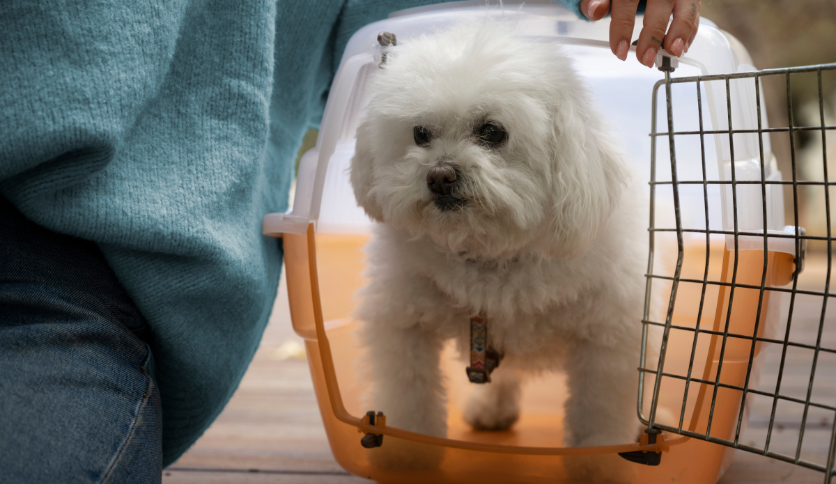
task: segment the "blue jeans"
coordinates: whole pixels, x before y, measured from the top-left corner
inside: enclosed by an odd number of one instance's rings
[[[159,393],[153,379],[153,359],[146,342],[152,337],[146,323],[114,275],[94,243],[48,230],[25,219],[4,197],[0,196],[0,483],[160,483],[162,470],[162,419]]]

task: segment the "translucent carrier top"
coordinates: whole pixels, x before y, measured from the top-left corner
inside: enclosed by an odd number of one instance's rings
[[[365,233],[373,223],[356,203],[347,172],[355,149],[355,134],[371,95],[366,85],[378,67],[375,57],[381,55],[377,37],[380,32],[393,32],[400,43],[466,19],[490,17],[507,18],[517,24],[520,35],[555,41],[570,57],[615,136],[628,151],[640,179],[650,179],[652,103],[653,88],[664,73],[640,65],[632,53],[624,63],[609,51],[609,18],[593,23],[578,19],[572,12],[550,1],[505,1],[503,6],[485,6],[481,0],[414,8],[394,13],[389,18],[363,27],[349,40],[330,91],[316,146],[302,157],[290,211],[264,216],[263,234],[276,236],[282,233],[304,234],[311,222],[319,233]],[[755,70],[747,51],[737,40],[703,18],[697,36],[688,53],[680,58],[674,77],[750,72]],[[703,130],[728,131],[729,107],[734,130],[758,130],[754,79],[731,79],[727,101],[725,80],[701,82]],[[757,132],[733,135],[733,155],[736,180],[761,180],[761,161]],[[706,180],[731,180],[732,152],[728,134],[705,135]],[[738,231],[762,232],[764,228],[760,185],[737,185]],[[692,84],[673,84],[672,89],[675,131],[699,131],[697,93]],[[678,181],[703,181],[700,140],[698,135],[676,137]],[[734,231],[730,185],[709,186],[709,229]],[[679,185],[683,228],[706,229],[702,184]],[[780,185],[767,185],[768,231],[783,232],[783,203]],[[673,200],[670,185],[658,185],[656,195],[656,227],[673,227]],[[670,163],[667,136],[659,136],[656,149],[656,181],[670,181]],[[764,171],[767,180],[781,179],[767,137],[763,137]],[[664,89],[658,90],[657,131],[667,131]],[[794,252],[791,239],[769,239],[770,250]],[[750,248],[742,236],[740,249],[762,248],[762,237],[754,237]],[[642,22],[638,19],[632,38],[638,38]],[[762,128],[767,128],[766,113],[762,110]],[[669,206],[670,217],[663,215]]]

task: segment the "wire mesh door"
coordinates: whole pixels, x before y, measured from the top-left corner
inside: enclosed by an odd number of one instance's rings
[[[828,309],[832,257],[831,199],[836,210],[836,193],[832,193],[836,151],[828,157],[828,140],[836,136],[833,108],[826,103],[827,94],[836,93],[836,64],[719,75],[674,78],[670,69],[654,88],[651,151],[649,250],[638,407],[640,419],[650,427],[763,455],[824,472],[826,484],[833,473],[836,424],[836,382],[828,382],[836,368],[836,309]],[[766,82],[785,84],[787,126],[767,128],[762,92]],[[770,137],[782,137],[789,143],[788,180],[784,180],[771,148]],[[809,244],[815,255],[818,283],[800,279]],[[809,87],[804,117],[793,103],[793,83]],[[691,353],[687,365],[665,364],[672,352]],[[762,416],[747,429],[751,408],[759,408]],[[658,259],[666,244],[672,257],[667,265]],[[801,359],[808,363],[808,370],[796,370]],[[657,120],[666,118],[666,127],[657,129]],[[677,115],[678,110],[692,114],[689,120]]]

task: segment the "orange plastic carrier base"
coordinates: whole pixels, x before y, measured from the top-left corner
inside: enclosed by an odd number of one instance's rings
[[[385,483],[537,483],[574,482],[566,469],[582,459],[616,471],[621,483],[684,483],[703,484],[716,482],[730,462],[734,449],[676,435],[667,435],[665,442],[654,445],[627,444],[578,448],[563,447],[563,403],[567,394],[562,376],[558,374],[535,380],[523,388],[522,417],[511,430],[502,432],[480,432],[472,430],[461,418],[460,405],[468,388],[463,364],[455,358],[455,351],[448,347],[443,356],[449,396],[448,439],[441,439],[389,427],[369,426],[363,398],[371,383],[360,378],[357,365],[362,351],[353,334],[356,322],[349,320],[356,290],[363,285],[361,249],[369,238],[364,235],[315,234],[312,223],[305,235],[283,235],[291,315],[295,331],[305,339],[315,390],[331,449],[338,463],[352,474]],[[371,456],[398,445],[400,440],[410,442],[415,452],[443,453],[439,466],[432,469],[415,469],[381,466]],[[692,382],[682,428],[705,432],[712,392],[709,387]],[[719,391],[712,426],[712,435],[727,439],[735,429],[740,403],[740,393]],[[751,344],[742,340],[726,347],[721,383],[743,385]],[[752,331],[757,303],[757,291],[737,291],[729,330],[745,334]],[[715,378],[720,338],[708,336],[697,347],[693,375],[708,380]],[[707,295],[701,325],[722,329],[729,299],[722,287]],[[743,251],[738,266],[738,284],[760,284],[763,265],[763,251]],[[692,340],[672,333],[665,372],[680,372],[688,366]],[[700,293],[681,287],[677,299],[676,325],[693,325]],[[669,408],[676,421],[662,423],[677,426],[684,388],[664,384],[660,394],[660,406]],[[711,253],[710,268],[722,280],[727,280],[735,255],[718,246]],[[794,266],[770,252],[767,285],[784,283]],[[626,461],[616,454],[633,451],[663,452],[660,466],[650,467]],[[683,277],[691,270],[702,271],[705,261],[704,245],[686,250]],[[366,432],[385,436],[382,447],[365,449],[359,441]],[[776,266],[780,274],[772,275]]]

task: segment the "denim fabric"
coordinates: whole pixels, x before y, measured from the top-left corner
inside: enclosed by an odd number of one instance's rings
[[[160,483],[162,468],[162,418],[159,392],[153,381],[153,359],[147,342],[152,334],[94,243],[41,228],[24,218],[6,199],[0,196],[0,483]]]

